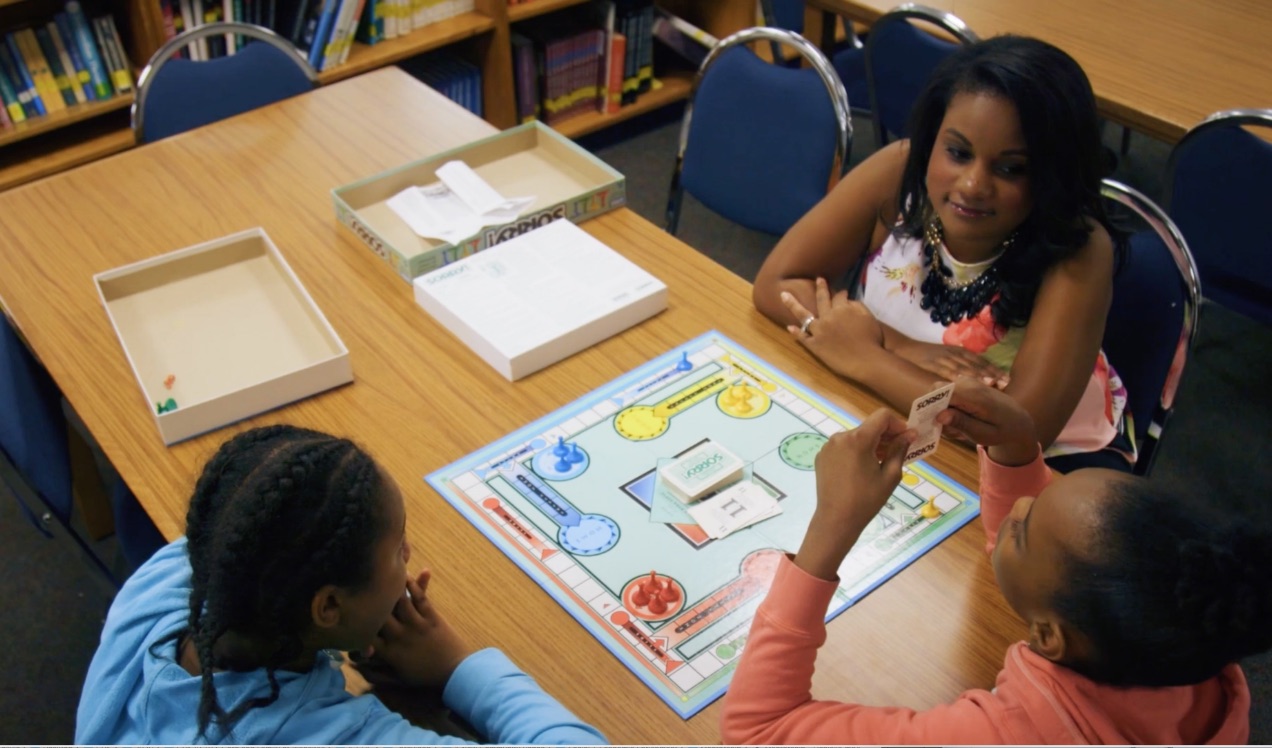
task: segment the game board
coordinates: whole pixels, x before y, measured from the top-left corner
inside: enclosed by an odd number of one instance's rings
[[[427,476],[428,482],[684,719],[724,693],[746,638],[754,611],[766,593],[781,553],[798,549],[815,505],[814,457],[829,436],[858,422],[720,334],[709,332],[487,447]],[[906,467],[902,484],[863,535],[839,571],[841,583],[827,611],[828,621],[979,513],[979,497],[920,461]],[[705,535],[677,501],[660,489],[657,467],[709,437],[748,462],[747,477],[778,498],[783,513],[716,541]],[[641,593],[652,572],[670,599],[665,605]],[[928,520],[919,510],[930,498],[941,514]]]

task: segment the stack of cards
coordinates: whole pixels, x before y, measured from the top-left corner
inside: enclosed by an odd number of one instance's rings
[[[741,478],[745,467],[742,460],[718,444],[707,440],[659,470],[670,492],[683,502],[689,503],[706,494]]]
[[[758,485],[749,481],[743,481],[688,509],[689,513],[704,531],[713,539],[720,539],[736,531],[781,513],[781,509],[775,498]]]
[[[918,435],[904,458],[904,465],[935,453],[939,445],[942,426],[934,421],[937,415],[949,407],[955,384],[950,383],[917,398],[912,405],[908,421],[908,427],[917,430]]]

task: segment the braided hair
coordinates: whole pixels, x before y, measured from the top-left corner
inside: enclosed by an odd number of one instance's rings
[[[1028,322],[1043,277],[1050,268],[1077,253],[1089,241],[1091,219],[1103,225],[1113,239],[1118,266],[1124,253],[1124,234],[1109,223],[1099,190],[1106,170],[1094,94],[1083,70],[1067,53],[1045,42],[1027,37],[1004,35],[960,47],[936,67],[927,86],[912,109],[909,123],[910,145],[898,200],[902,207],[899,234],[921,238],[932,211],[926,192],[926,171],[948,106],[957,93],[987,94],[1009,100],[1017,111],[1029,158],[1029,179],[1035,207],[1017,231],[1013,244],[996,263],[1000,280],[999,292],[990,305],[994,323],[1004,327],[1022,327]]]
[[[301,635],[308,623],[312,595],[328,583],[357,590],[370,581],[373,573],[372,548],[387,529],[382,500],[384,480],[373,460],[353,442],[302,428],[278,425],[249,430],[225,442],[205,467],[195,487],[187,517],[188,551],[193,574],[187,633],[201,666],[202,687],[197,716],[201,736],[215,720],[225,731],[248,710],[273,703],[280,694],[276,671],[304,653]],[[251,670],[264,667],[271,687],[269,695],[248,700],[227,713],[218,702],[213,677],[214,669]],[[216,641],[231,631],[262,644],[265,654],[259,657],[215,649]]]
[[[1068,583],[1053,602],[1059,615],[1092,642],[1093,654],[1081,662],[1065,663],[1094,680],[1112,685],[1158,687],[1199,683],[1213,677],[1229,664],[1272,647],[1272,577],[1266,572],[1272,565],[1272,532],[1265,524],[1209,506],[1144,479],[1128,478],[1113,483],[1094,542],[1094,559],[1066,559]]]

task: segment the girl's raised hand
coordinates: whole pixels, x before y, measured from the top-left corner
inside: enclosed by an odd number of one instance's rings
[[[427,597],[427,589],[431,576],[430,570],[423,570],[416,580],[408,579],[405,592],[399,600],[391,616],[382,629],[375,643],[375,658],[389,667],[404,685],[441,689],[460,663],[473,651],[441,616]]]
[[[1033,461],[1039,450],[1034,423],[1029,412],[1010,395],[968,377],[961,377],[955,383],[955,389],[948,409],[937,415],[936,420],[955,435],[962,435],[974,442],[989,448],[991,458],[1003,465],[1022,465]]]
[[[818,453],[815,463],[817,491],[817,505],[806,536],[794,562],[809,573],[824,579],[834,579],[839,566],[872,518],[878,513],[900,481],[904,454],[916,435],[899,416],[886,408],[874,412],[855,430],[834,434]]]
[[[842,290],[832,295],[824,278],[818,277],[815,282],[815,310],[809,310],[789,292],[782,292],[781,300],[790,312],[794,323],[787,326],[787,330],[808,350],[836,373],[852,379],[860,379],[855,367],[863,365],[866,354],[883,348],[883,329],[863,303],[849,299],[846,291]]]

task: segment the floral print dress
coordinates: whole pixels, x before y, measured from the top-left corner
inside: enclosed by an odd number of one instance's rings
[[[880,248],[869,255],[858,281],[854,296],[865,304],[879,321],[916,341],[961,347],[974,352],[1009,373],[1027,328],[1004,328],[994,323],[988,304],[975,316],[944,326],[931,320],[929,313],[920,307],[922,284],[929,269],[924,261],[922,239],[892,233]],[[1133,462],[1135,455],[1133,442],[1119,435],[1133,433],[1123,422],[1127,390],[1101,350],[1079,404],[1055,441],[1045,452],[1047,457],[1098,451],[1112,446]],[[969,281],[985,270],[994,260],[971,265],[958,262],[941,246],[939,250],[944,264],[953,271],[955,282]]]

